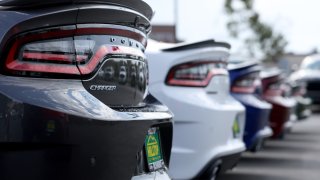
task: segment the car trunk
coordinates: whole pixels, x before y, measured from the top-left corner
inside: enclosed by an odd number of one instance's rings
[[[1,19],[6,19],[0,23],[1,28],[0,33],[0,49],[2,64],[1,73],[7,75],[46,78],[81,79],[86,90],[107,105],[114,107],[140,107],[144,105],[142,102],[146,95],[148,72],[144,51],[150,27],[149,21],[152,15],[152,11],[144,2],[124,0],[120,1],[108,0],[93,1],[89,0],[59,1],[53,0],[41,2],[30,0],[26,1],[16,0],[9,0],[0,2],[1,7],[0,13]]]
[[[0,133],[1,145],[6,148],[1,149],[2,158],[0,162],[0,171],[6,179],[129,179],[134,175],[139,175],[144,172],[135,173],[143,146],[146,135],[150,127],[159,127],[161,132],[166,132],[161,135],[161,139],[167,139],[162,144],[164,159],[169,162],[171,144],[170,125],[170,116],[166,108],[162,113],[156,114],[160,105],[151,103],[143,109],[131,108],[143,106],[146,99],[148,72],[144,52],[150,27],[151,8],[142,1],[122,0],[118,1],[112,0],[44,1],[22,0],[6,0],[0,2],[0,97],[5,105],[1,107],[0,123],[5,123],[1,128],[7,130]],[[1,111],[9,110],[13,112],[18,109],[16,114],[4,116]],[[6,108],[7,104],[18,104],[10,108]],[[123,107],[116,111],[108,107]],[[165,113],[169,116],[160,116]]]

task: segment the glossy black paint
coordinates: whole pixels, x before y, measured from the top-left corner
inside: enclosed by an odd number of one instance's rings
[[[231,45],[227,43],[223,42],[218,42],[212,39],[211,40],[201,41],[193,43],[184,44],[182,43],[175,46],[168,48],[162,50],[165,51],[179,51],[192,49],[197,48],[214,47],[223,47],[229,49],[231,48]]]
[[[148,128],[155,126],[159,127],[163,135],[163,148],[165,153],[166,163],[169,162],[171,146],[172,131],[171,116],[167,108],[152,98],[152,102],[147,99],[145,103],[149,104],[143,109],[149,108],[148,112],[140,112],[145,110],[136,108],[124,111],[111,109],[94,97],[83,88],[81,81],[38,79],[0,76],[0,97],[1,101],[0,112],[1,121],[0,128],[0,145],[1,149],[0,162],[0,171],[4,179],[18,179],[22,178],[33,179],[129,179],[133,175],[137,164],[136,155],[143,147],[144,139]]]
[[[147,64],[143,60],[128,57],[125,51],[122,56],[105,61],[103,66],[92,74],[76,79],[59,79],[39,77],[29,77],[11,76],[1,71],[0,80],[0,175],[2,179],[31,179],[35,180],[52,179],[77,179],[81,180],[94,179],[129,179],[133,176],[148,172],[147,170],[137,171],[139,164],[139,153],[143,151],[145,136],[149,127],[159,127],[161,136],[161,146],[165,163],[168,168],[170,158],[172,135],[172,116],[168,108],[146,93],[147,85]],[[95,1],[72,4],[56,4],[52,6],[32,6],[6,7],[0,7],[0,54],[1,66],[4,67],[6,57],[11,48],[10,43],[19,34],[40,29],[61,26],[67,26],[80,27],[79,23],[102,23],[115,28],[123,27],[128,32],[122,38],[132,38],[140,44],[136,47],[143,53],[147,34],[150,30],[151,8],[136,0],[130,2],[125,0],[118,2],[125,2],[121,7],[112,0],[108,5],[95,4]],[[116,85],[123,89],[117,94],[108,96],[104,92],[98,95],[90,91],[90,86],[97,82],[106,87],[114,75]],[[140,107],[133,107],[125,99],[128,93],[136,104],[144,104]],[[92,12],[99,9],[100,16],[107,16],[112,14],[111,18],[97,18]],[[13,5],[24,2],[12,0],[0,2]],[[88,12],[87,16],[82,15],[82,10]],[[139,75],[144,79],[140,82]],[[135,79],[129,81],[125,78]],[[35,1],[23,1],[29,3]],[[132,4],[132,8],[126,10]],[[114,105],[119,107],[110,107]]]
[[[16,35],[28,31],[35,30],[41,28],[49,28],[55,26],[74,25],[78,23],[80,24],[87,23],[97,23],[122,25],[128,27],[134,28],[144,35],[150,32],[150,19],[151,17],[149,11],[152,11],[150,7],[139,4],[140,0],[135,0],[128,4],[135,3],[140,11],[136,12],[122,7],[102,5],[100,4],[84,4],[82,3],[73,5],[69,3],[65,5],[29,8],[21,7],[0,7],[0,54],[4,54],[8,41]],[[99,11],[99,16],[95,15],[96,11]],[[145,40],[140,43],[147,45]],[[142,15],[144,14],[148,15],[147,17]],[[16,2],[24,2],[19,0]]]
[[[56,6],[60,5],[77,4],[88,4],[92,3],[97,4],[101,4],[114,5],[129,8],[134,10],[142,14],[148,18],[149,19],[151,19],[153,15],[153,12],[149,5],[143,1],[131,0],[48,0],[44,1],[34,0],[3,0],[0,2],[0,6],[5,6],[19,8],[27,8],[41,6]]]
[[[93,95],[99,99],[106,104],[114,107],[117,106],[131,106],[133,107],[142,106],[146,105],[142,101],[145,97],[146,90],[147,70],[146,62],[137,60],[127,59],[123,59],[115,58],[115,59],[107,59],[94,77],[88,80],[83,80],[84,87]],[[100,86],[102,85],[108,85],[106,86]]]
[[[306,97],[310,98],[312,99],[312,103],[317,105],[320,104],[320,97],[319,93],[320,89],[320,80],[318,79],[307,79],[309,80],[304,80],[304,81],[306,84]]]

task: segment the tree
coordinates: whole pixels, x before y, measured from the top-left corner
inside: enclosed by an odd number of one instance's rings
[[[225,0],[225,4],[224,8],[226,12],[230,17],[227,27],[231,36],[235,38],[242,38],[245,43],[250,55],[254,57],[260,54],[263,60],[275,62],[285,51],[285,49],[287,42],[284,36],[280,32],[275,32],[271,26],[261,21],[259,14],[253,9],[254,0]]]

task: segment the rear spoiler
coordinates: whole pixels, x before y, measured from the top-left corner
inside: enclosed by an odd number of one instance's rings
[[[245,68],[254,67],[253,69],[257,71],[260,71],[261,69],[260,65],[259,67],[259,62],[255,61],[248,61],[234,64],[229,61],[228,68],[228,70],[232,71],[235,70],[240,70]]]
[[[154,13],[153,12],[151,8],[148,4],[141,0],[4,0],[0,1],[0,6],[5,7],[11,7],[19,9],[26,8],[41,6],[50,6],[54,5],[71,4],[84,4],[82,3],[91,4],[99,4],[114,5],[132,9],[140,13],[146,17],[150,20],[152,19]]]
[[[279,69],[263,69],[265,70],[261,71],[260,75],[262,79],[276,78],[280,79],[284,78],[281,70]]]
[[[177,51],[189,50],[198,48],[215,47],[221,47],[229,49],[231,48],[231,45],[227,43],[223,42],[216,42],[215,40],[211,39],[210,40],[200,41],[201,42],[188,43],[184,43],[178,44],[172,47],[168,48],[162,49],[162,51],[170,52]]]

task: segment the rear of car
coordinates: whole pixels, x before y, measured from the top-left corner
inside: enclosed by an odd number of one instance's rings
[[[230,96],[229,89],[229,77],[227,69],[227,61],[229,54],[229,44],[212,40],[194,43],[165,45],[157,42],[149,43],[147,51],[147,55],[149,60],[150,76],[150,92],[162,102],[167,105],[174,114],[174,129],[172,155],[170,162],[170,167],[169,174],[175,179],[208,178],[214,178],[216,175],[234,167],[239,159],[241,152],[245,151],[245,146],[242,140],[245,122],[244,115],[244,107],[237,101]]]
[[[312,101],[310,98],[306,97],[305,98],[306,90],[305,83],[303,82],[289,82],[288,85],[289,85],[291,89],[291,93],[290,95],[296,100],[297,104],[295,112],[298,119],[298,120],[302,120],[308,118],[312,113],[310,107],[311,109],[311,105]]]
[[[298,84],[302,83],[305,84],[306,92],[304,96],[311,99],[313,104],[317,104],[316,105],[320,104],[320,55],[316,53],[316,55],[309,56],[305,58],[302,62],[300,67],[299,70],[291,74],[289,78],[291,82],[297,82]]]
[[[169,164],[172,139],[172,116],[168,109],[148,93],[148,68],[146,58],[144,53],[150,28],[150,21],[153,11],[144,1],[112,0],[64,0],[60,1],[9,0],[0,2],[0,57],[1,61],[0,76],[0,143],[1,147],[0,169],[1,179],[69,179],[124,179],[169,178],[166,171]]]
[[[289,97],[284,97],[283,94],[284,77],[280,71],[276,70],[272,71],[264,71],[261,73],[262,85],[262,95],[264,99],[273,105],[270,116],[270,125],[273,131],[273,138],[280,138],[284,137],[285,133],[291,129],[293,124],[296,120],[295,111],[296,102],[293,98]]]
[[[244,141],[246,145],[247,150],[255,152],[261,149],[265,139],[270,137],[273,133],[269,125],[269,118],[272,106],[272,105],[261,99],[256,93],[257,89],[260,88],[261,84],[260,76],[259,75],[261,68],[257,62],[253,61],[243,62],[235,64],[229,64],[228,67],[230,75],[231,86],[231,90],[233,97],[239,101],[245,106],[246,110],[246,120],[244,137]]]

